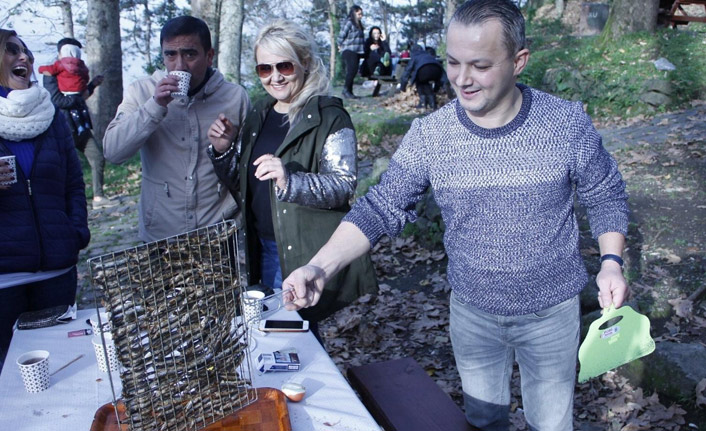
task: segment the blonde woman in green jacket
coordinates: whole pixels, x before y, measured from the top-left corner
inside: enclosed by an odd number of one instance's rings
[[[211,144],[209,151],[217,174],[237,197],[243,209],[248,280],[250,284],[264,284],[275,289],[281,288],[282,276],[308,261],[324,243],[350,208],[357,181],[357,144],[353,124],[340,99],[328,96],[329,80],[311,35],[294,23],[279,20],[260,30],[255,46],[256,71],[269,97],[248,112],[237,144],[237,129],[226,115],[221,115],[212,125],[208,134]],[[317,322],[364,294],[378,291],[375,273],[369,256],[365,255],[327,285],[321,301],[316,307],[301,311],[302,317],[311,321],[314,330]]]

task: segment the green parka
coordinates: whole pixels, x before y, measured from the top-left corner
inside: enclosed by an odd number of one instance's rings
[[[277,200],[273,181],[270,196],[273,224],[283,277],[291,273],[294,269],[307,264],[316,252],[325,244],[350,208],[348,203],[333,209],[321,209]],[[353,129],[353,125],[339,98],[330,97],[314,97],[305,106],[300,114],[300,120],[293,126],[273,156],[280,158],[288,172],[302,172],[319,173],[321,155],[328,136],[343,128]],[[228,186],[243,210],[243,229],[245,233],[247,278],[249,284],[259,284],[261,271],[259,258],[261,247],[251,222],[252,214],[246,205],[248,201],[247,170],[253,147],[259,135],[268,111],[277,102],[272,98],[268,98],[248,112],[240,134],[240,156],[235,150],[216,158],[210,147],[209,152],[218,176]],[[368,253],[338,273],[325,287],[320,300],[316,306],[300,310],[302,318],[314,321],[322,320],[366,293],[376,293],[378,288],[373,265]]]

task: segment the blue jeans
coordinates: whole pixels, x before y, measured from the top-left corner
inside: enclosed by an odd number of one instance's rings
[[[469,423],[485,431],[509,430],[510,383],[514,361],[519,364],[522,396],[525,418],[532,431],[565,431],[573,429],[573,398],[576,375],[576,362],[580,332],[580,313],[578,296],[536,313],[518,316],[499,316],[486,313],[461,301],[452,293],[450,304],[450,332],[456,364],[462,381],[466,416]]]
[[[277,246],[276,241],[272,240],[268,240],[260,238],[260,242],[262,247],[260,264],[261,262],[261,283],[274,289],[281,289],[282,285],[282,275]]]

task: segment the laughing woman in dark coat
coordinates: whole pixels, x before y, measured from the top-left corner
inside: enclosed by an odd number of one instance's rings
[[[0,364],[4,361],[12,335],[12,328],[18,316],[23,312],[63,305],[74,305],[77,283],[76,266],[79,250],[87,246],[90,236],[87,221],[85,189],[81,167],[66,120],[53,106],[48,92],[30,81],[34,57],[14,31],[0,29],[0,47],[2,54],[0,61],[0,156],[14,156],[15,164],[0,160]]]

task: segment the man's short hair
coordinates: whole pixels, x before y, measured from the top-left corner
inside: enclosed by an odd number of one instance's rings
[[[456,9],[452,17],[451,22],[457,22],[466,26],[473,25],[480,25],[492,19],[497,19],[500,23],[502,27],[504,36],[504,42],[511,55],[513,55],[525,48],[526,43],[525,34],[525,23],[523,15],[517,5],[511,0],[468,0]]]
[[[160,46],[162,46],[164,41],[177,36],[197,34],[203,47],[207,53],[212,48],[211,41],[211,35],[207,24],[202,20],[198,18],[190,16],[181,16],[170,19],[166,22],[162,28],[160,35]]]
[[[64,45],[73,45],[79,47],[77,48],[82,48],[82,44],[77,40],[73,38],[67,37],[68,38],[63,38],[57,42],[57,51],[60,51],[61,49]]]

